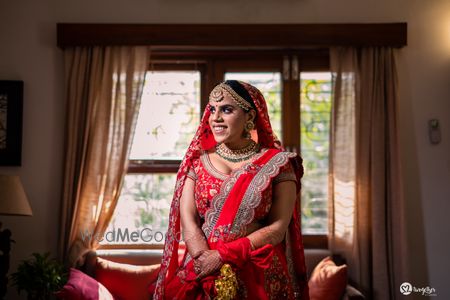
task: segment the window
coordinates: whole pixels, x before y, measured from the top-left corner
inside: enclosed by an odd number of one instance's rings
[[[289,150],[300,149],[304,159],[305,175],[302,181],[302,223],[306,246],[326,247],[327,221],[328,159],[329,121],[331,106],[331,76],[328,70],[328,52],[312,51],[304,51],[292,54],[267,51],[208,51],[189,53],[175,59],[171,54],[154,54],[154,60],[147,74],[143,96],[130,155],[130,165],[115,212],[102,243],[103,247],[119,247],[123,248],[140,247],[161,247],[168,224],[169,209],[175,183],[176,171],[198,124],[210,90],[219,82],[225,79],[235,79],[249,82],[259,88],[264,95],[267,102],[273,128],[275,132]],[[138,234],[131,239],[132,231]]]
[[[125,178],[120,197],[113,216],[104,238],[103,244],[156,244],[164,242],[164,234],[168,225],[169,210],[176,178],[176,169],[195,132],[200,121],[200,73],[196,71],[149,71],[146,75],[143,94],[132,145],[130,153],[131,167]],[[139,232],[132,239],[131,232]]]
[[[328,224],[328,216],[327,212],[328,200],[328,165],[331,104],[331,74],[328,72],[302,72],[300,75],[300,100],[301,154],[304,161],[304,167],[305,175],[302,180],[302,211],[303,215],[302,222],[302,226],[309,234],[327,234]]]
[[[282,94],[281,75],[279,72],[262,72],[256,73],[250,72],[246,73],[242,72],[227,72],[225,75],[225,80],[231,79],[244,81],[250,83],[261,91],[266,101],[272,127],[277,137],[280,139],[282,138],[281,123],[281,98]]]

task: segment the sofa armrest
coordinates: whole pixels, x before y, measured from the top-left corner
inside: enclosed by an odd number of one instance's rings
[[[115,297],[119,299],[127,299],[146,300],[150,298],[149,287],[156,282],[160,267],[160,264],[144,265],[136,265],[117,262],[99,257],[95,251],[90,251],[85,255],[84,262],[80,270],[95,279],[105,287]]]
[[[347,284],[346,289],[344,295],[342,299],[345,300],[361,300],[365,299],[364,295],[358,290],[356,288],[349,284]]]
[[[95,278],[95,273],[97,266],[97,253],[94,251],[89,251],[89,252],[85,254],[84,261],[84,263],[80,268],[81,271],[93,278]]]

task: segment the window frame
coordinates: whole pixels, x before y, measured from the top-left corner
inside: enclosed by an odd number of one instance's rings
[[[283,63],[285,59],[291,60],[296,56],[298,63],[298,72],[329,71],[329,60],[328,49],[315,49],[289,50],[218,50],[186,51],[160,50],[152,53],[152,58],[147,71],[177,71],[194,70],[200,72],[201,87],[200,93],[201,99],[200,104],[202,113],[207,103],[207,94],[218,82],[222,81],[226,72],[247,72],[272,71],[283,72]],[[292,149],[300,149],[300,126],[289,126],[289,124],[300,124],[300,82],[299,78],[293,80],[291,75],[289,79],[282,78],[282,122],[283,142],[286,147]],[[176,173],[182,160],[129,160],[127,174],[164,173]],[[321,235],[303,234],[305,248],[328,248],[328,234]],[[101,245],[100,249],[162,249],[162,244],[149,244],[135,245],[115,244],[113,245]]]
[[[199,58],[208,60],[206,52],[213,49],[216,53],[220,48],[225,55],[230,55],[229,50],[244,49],[268,49],[285,53],[292,51],[313,51],[334,46],[388,46],[400,48],[407,45],[407,23],[309,24],[97,24],[57,23],[57,44],[59,48],[86,46],[146,45],[152,48],[151,60],[154,64],[160,59],[166,62],[179,63],[180,59],[184,61],[191,59],[195,64],[199,64]],[[129,172],[151,170],[158,172],[167,171],[167,165],[149,164],[136,161],[130,163]],[[304,235],[305,247],[314,247],[327,248],[327,236],[312,236]],[[206,74],[205,83],[202,87],[202,101],[206,101],[204,95],[214,87],[214,73],[210,69]],[[317,66],[312,60],[300,62],[307,71],[310,63]],[[288,92],[293,94],[292,99],[300,99],[294,95],[300,88],[293,88]],[[148,249],[148,245],[143,245],[138,249]],[[294,136],[295,132],[290,132],[287,136]],[[136,247],[127,245],[128,250]],[[173,161],[170,170],[175,167]],[[100,248],[108,248],[105,244]],[[201,56],[198,50],[202,50]]]
[[[156,59],[150,62],[149,66],[147,71],[200,71],[200,81],[203,83],[206,79],[206,66],[204,61],[189,59],[182,59],[174,60],[173,57],[169,59],[163,59],[156,57]],[[130,159],[128,165],[127,174],[163,173],[176,173],[181,163],[181,160],[161,160],[163,159],[150,160]],[[200,101],[201,105],[200,110],[200,117],[204,107],[207,105],[204,100],[206,93],[206,89],[202,83],[200,86]]]

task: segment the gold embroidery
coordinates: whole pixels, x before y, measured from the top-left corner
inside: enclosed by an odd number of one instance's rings
[[[289,168],[289,169],[279,174],[274,178],[273,183],[274,185],[281,182],[286,181],[296,181],[296,176],[292,168]]]
[[[228,175],[225,174],[220,172],[213,166],[208,154],[205,150],[201,155],[200,158],[201,161],[205,170],[212,176],[223,181],[228,178]]]
[[[194,167],[191,167],[188,172],[186,176],[190,178],[195,181],[197,180],[197,176],[193,168]]]
[[[280,152],[275,155],[263,166],[261,170],[255,170],[257,173],[252,180],[244,195],[233,223],[232,232],[239,236],[241,236],[245,234],[247,226],[254,220],[255,210],[261,202],[262,197],[262,193],[269,185],[271,181],[271,178],[275,177],[279,172],[280,168],[284,166],[288,162],[290,158],[295,157],[297,154],[289,152]]]
[[[273,156],[268,163],[261,167],[255,165],[251,163],[246,164],[237,170],[233,171],[231,175],[226,177],[218,194],[212,199],[210,207],[205,215],[205,220],[202,229],[207,237],[211,237],[211,233],[217,222],[225,202],[229,194],[240,175],[249,172],[255,172],[257,173],[252,180],[244,195],[235,218],[232,225],[231,230],[227,231],[228,235],[221,237],[224,241],[228,241],[236,239],[245,235],[247,226],[253,221],[256,209],[260,203],[262,198],[262,193],[269,185],[271,181],[270,179],[274,177],[278,174],[280,168],[286,164],[290,158],[294,157],[298,154],[289,152],[280,152]],[[255,160],[261,156],[265,151],[255,156]]]
[[[277,255],[273,255],[272,258],[272,262],[269,268],[265,270],[264,274],[265,280],[265,289],[268,295],[270,300],[285,299],[293,299],[292,291],[289,288],[290,279],[286,273]]]
[[[245,164],[240,168],[232,171],[232,172],[229,176],[225,175],[225,178],[221,186],[220,191],[212,199],[210,208],[206,211],[205,216],[205,221],[203,225],[202,224],[202,229],[205,234],[205,236],[210,237],[211,233],[217,222],[221,212],[224,204],[229,194],[240,175],[246,172],[245,169],[246,166],[252,164],[252,162],[262,156],[268,149],[264,149],[254,157],[251,162]],[[220,174],[215,168],[209,160],[209,155],[205,152],[201,155],[201,160],[204,164],[205,169],[212,171],[211,175],[215,175]],[[227,237],[223,237],[225,242],[229,238],[234,237],[230,240],[243,236],[231,230],[229,235]]]

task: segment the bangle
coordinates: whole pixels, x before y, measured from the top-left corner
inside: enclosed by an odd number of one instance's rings
[[[255,250],[255,247],[251,240],[249,238],[251,250]]]

